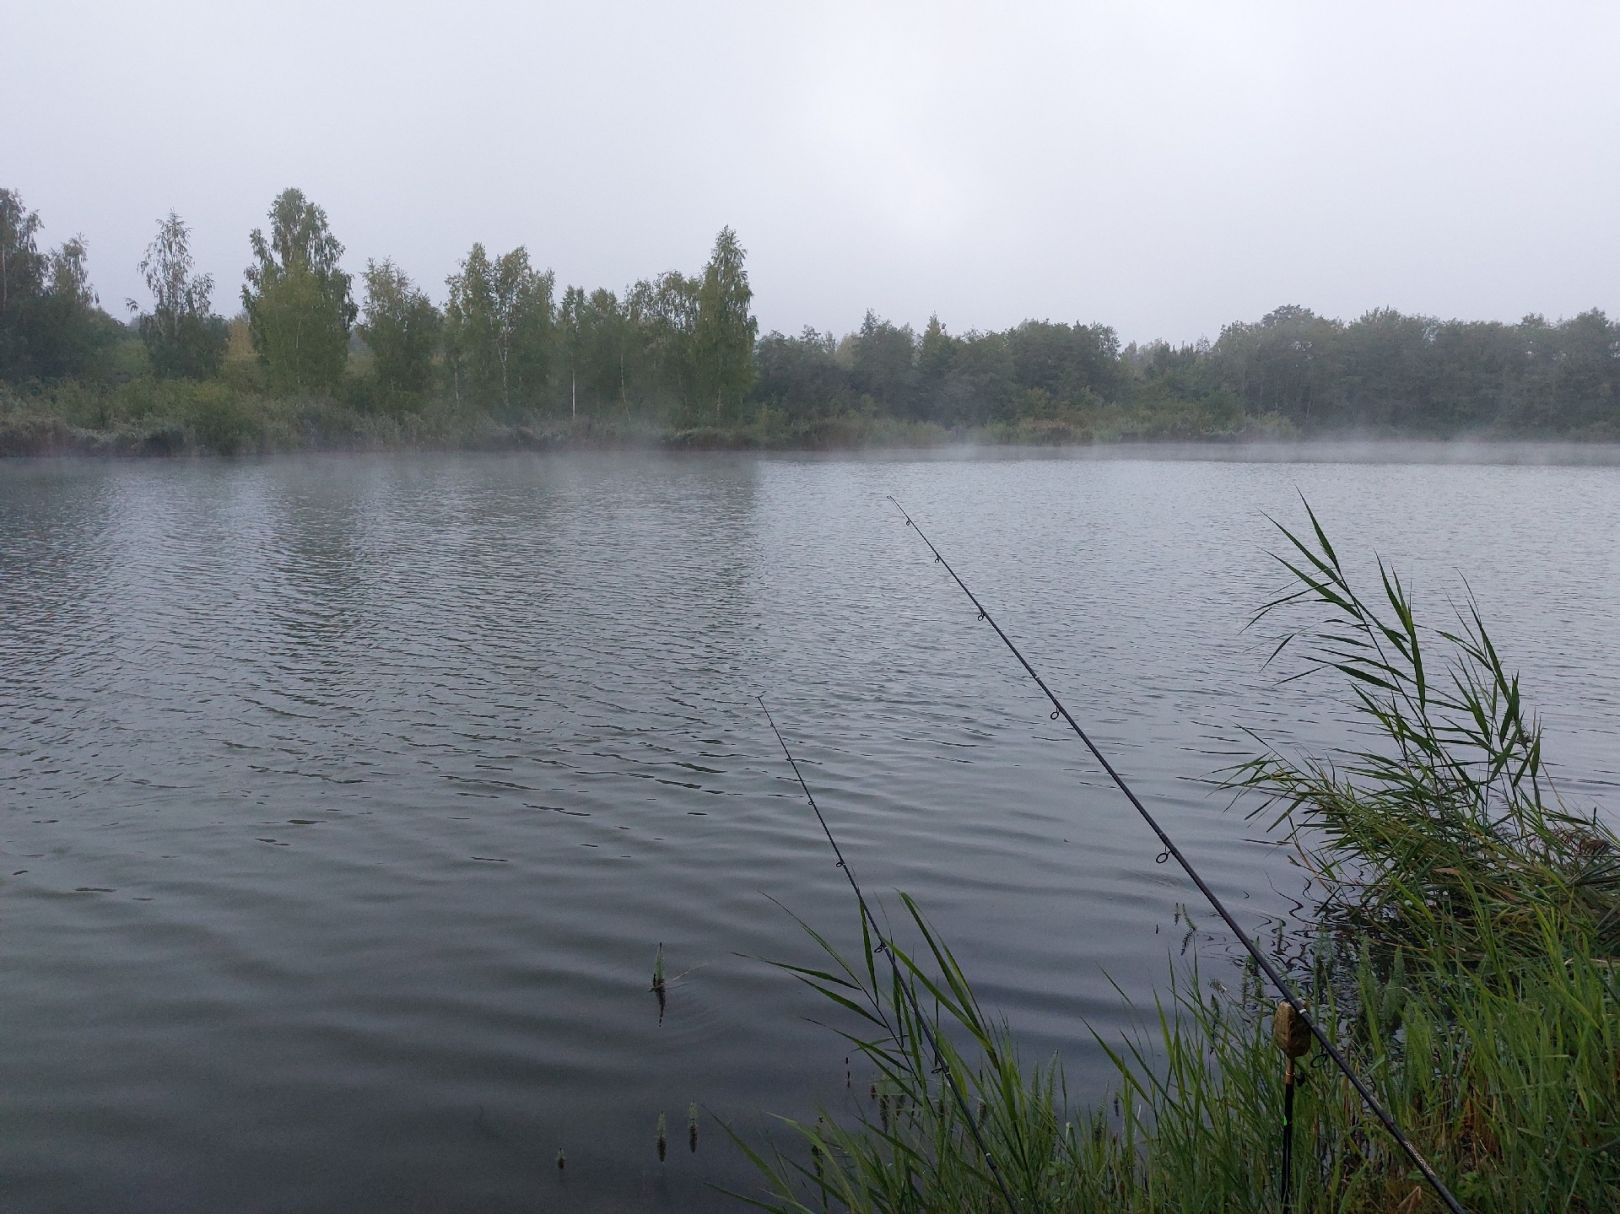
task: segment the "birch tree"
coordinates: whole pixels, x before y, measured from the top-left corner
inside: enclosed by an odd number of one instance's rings
[[[246,271],[242,297],[254,346],[276,385],[287,389],[331,388],[341,380],[347,361],[348,338],[358,310],[351,297],[351,277],[338,265],[345,247],[332,235],[324,209],[309,201],[299,189],[288,189],[276,198],[269,211],[270,233],[255,228],[249,236],[254,260]]]
[[[714,418],[717,424],[728,405],[736,409],[752,383],[755,374],[754,351],[757,323],[750,310],[752,294],[745,265],[746,254],[732,228],[725,226],[717,236],[698,293],[698,309],[695,337],[698,375],[703,392],[714,399]]]
[[[360,330],[374,357],[377,378],[384,387],[396,392],[419,394],[427,388],[431,377],[433,359],[442,320],[436,307],[390,259],[379,263],[369,260],[363,278],[365,290],[365,320]]]
[[[154,300],[151,312],[139,315],[136,324],[155,370],[159,375],[204,378],[218,372],[226,341],[226,322],[211,312],[213,276],[196,272],[189,248],[190,228],[174,210],[158,224],[158,231],[138,267]],[[137,302],[128,300],[130,311],[139,311]]]
[[[482,244],[476,242],[457,273],[446,279],[449,292],[445,318],[447,351],[458,401],[465,396],[480,407],[534,405],[543,400],[549,381],[550,355],[555,320],[553,304],[554,275],[532,269],[526,249],[521,246],[491,262]]]

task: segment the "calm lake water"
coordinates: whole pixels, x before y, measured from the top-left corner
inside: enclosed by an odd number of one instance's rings
[[[849,941],[855,919],[847,890],[752,697],[766,695],[859,876],[893,908],[898,888],[915,893],[1032,1054],[1062,1053],[1076,1095],[1099,1095],[1108,1075],[1087,1026],[1116,1038],[1136,1021],[1108,982],[1148,1000],[1188,945],[1178,905],[1196,898],[1158,849],[886,501],[899,496],[1248,922],[1264,929],[1303,892],[1301,876],[1201,779],[1246,751],[1245,727],[1285,745],[1343,742],[1344,716],[1319,685],[1277,689],[1246,616],[1281,585],[1263,512],[1297,523],[1303,491],[1361,569],[1374,549],[1402,569],[1437,622],[1462,570],[1543,714],[1568,802],[1620,803],[1620,467],[1151,458],[668,458],[582,456],[0,465],[0,1203],[9,1211],[370,1211],[695,1210],[736,1208],[709,1188],[752,1180],[714,1118],[761,1138],[773,1113],[801,1116],[865,1099],[815,996],[765,962],[812,955],[785,908]],[[663,1022],[648,981],[660,941],[671,980]],[[686,1109],[705,1109],[700,1150],[687,1151]],[[672,1125],[667,1164],[653,1150],[659,1113]]]

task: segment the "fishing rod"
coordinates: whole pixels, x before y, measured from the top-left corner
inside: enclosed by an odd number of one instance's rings
[[[755,696],[785,756],[837,859],[837,867],[843,871],[854,894],[866,927],[878,942],[873,951],[887,954],[895,985],[903,992],[905,999],[935,1061],[935,1067],[950,1091],[983,1159],[1011,1214],[1016,1214],[1019,1209],[970,1109],[965,1096],[951,1069],[945,1062],[935,1033],[919,1006],[911,981],[901,975],[894,948],[882,931],[839,845],[762,697]],[[898,1044],[901,1034],[891,1028]]]
[[[1159,862],[1173,857],[1292,1009],[1295,1015],[1354,1087],[1364,1103],[1387,1130],[1452,1214],[1467,1214],[1462,1205],[1316,1021],[1308,1015],[1305,1004],[1288,981],[1251,938],[1067,708],[897,499],[887,495],[912,530],[916,531],[938,563],[943,566],[976,609],[979,620],[988,623],[1053,706],[1050,720],[1063,719],[1163,844]]]

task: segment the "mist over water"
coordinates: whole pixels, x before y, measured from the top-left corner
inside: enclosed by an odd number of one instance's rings
[[[0,989],[0,1168],[10,1209],[726,1209],[708,1184],[747,1185],[750,1176],[711,1120],[695,1155],[678,1140],[661,1166],[653,1148],[659,1113],[680,1128],[690,1101],[756,1136],[776,1113],[800,1116],[865,1098],[817,999],[761,960],[808,958],[803,934],[771,898],[846,941],[855,923],[846,888],[752,698],[766,695],[857,872],[872,891],[914,893],[1032,1055],[1061,1052],[1078,1100],[1097,1094],[1108,1073],[1087,1025],[1114,1039],[1134,1022],[1109,980],[1146,1003],[1185,943],[1177,906],[1195,898],[961,597],[883,498],[899,497],[1244,918],[1264,927],[1307,892],[1301,877],[1201,780],[1246,751],[1245,726],[1284,746],[1346,742],[1345,715],[1309,680],[1279,690],[1244,622],[1280,585],[1266,515],[1297,522],[1304,493],[1353,567],[1370,572],[1373,549],[1402,571],[1434,624],[1465,573],[1488,624],[1543,714],[1563,797],[1573,806],[1616,805],[1620,716],[1620,462],[1613,447],[1198,448],[1198,460],[1143,452],[833,457],[383,457],[147,464],[18,463],[0,474]],[[663,1022],[648,980],[660,942],[670,978]]]

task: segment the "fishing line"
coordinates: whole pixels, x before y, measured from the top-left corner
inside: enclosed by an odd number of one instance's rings
[[[901,976],[893,947],[883,933],[826,820],[762,697],[756,698],[779,744],[837,859],[837,867],[843,871],[854,893],[862,916],[877,944],[875,951],[887,954],[895,985],[901,990],[934,1058],[936,1069],[951,1092],[987,1167],[1010,1211],[1015,1214],[1019,1209],[950,1068],[945,1062],[934,1032],[919,1006],[910,981]]]
[[[1367,1108],[1377,1117],[1452,1214],[1467,1214],[1464,1208],[1326,1034],[1307,1013],[1303,1001],[1273,963],[1266,957],[1078,722],[896,498],[888,494],[889,499],[976,608],[979,621],[987,622],[1052,704],[1051,720],[1064,720],[1159,839],[1164,849],[1157,858],[1160,864],[1173,857],[1232,932],[1356,1090]]]

